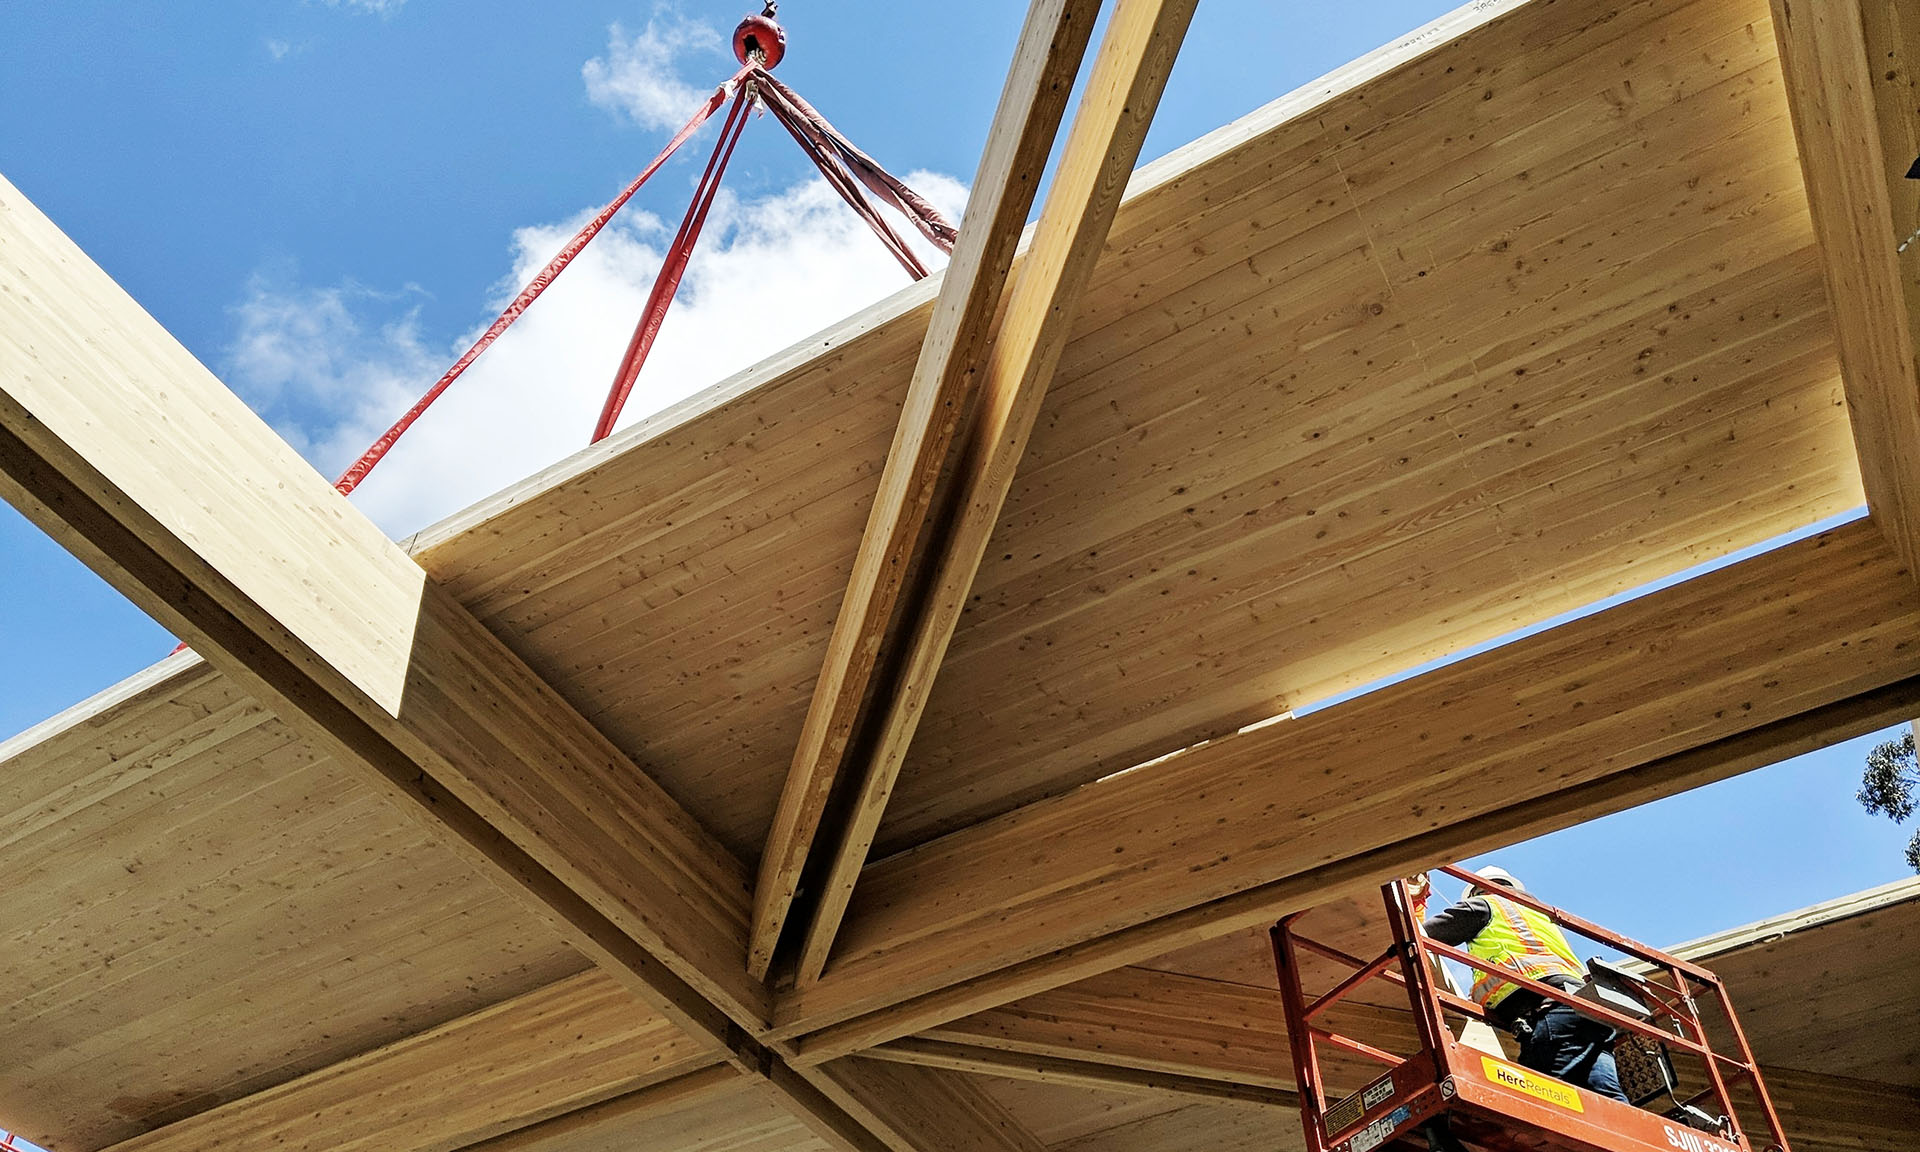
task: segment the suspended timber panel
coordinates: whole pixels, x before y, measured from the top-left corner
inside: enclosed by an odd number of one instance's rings
[[[892,806],[886,843],[895,848],[1543,617],[1858,502],[1828,321],[1765,4],[1536,5],[1276,129],[1256,145],[1282,174],[1237,199],[1163,222],[1143,245],[1169,255],[1131,271],[1125,311],[1076,342],[1052,394]],[[1238,259],[1216,272],[1191,252],[1218,246]]]
[[[881,832],[893,849],[1852,507],[1862,500],[1810,224],[1765,0],[1642,0],[1602,5],[1529,3],[1490,21],[1477,8],[1205,140],[1135,177]],[[741,856],[760,851],[935,291],[926,284],[422,537],[420,558]]]

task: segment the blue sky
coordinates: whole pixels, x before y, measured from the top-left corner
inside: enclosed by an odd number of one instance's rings
[[[743,0],[539,5],[433,0],[233,0],[193,4],[73,0],[12,9],[0,50],[0,169],[186,344],[330,474],[445,365],[564,234],[627,181],[669,135],[659,111],[724,79],[732,60],[712,45],[749,7]],[[1853,803],[1863,747],[1856,743],[1499,854],[1547,895],[1655,943],[1673,942],[1902,877],[1904,832]],[[662,224],[677,221],[705,150],[698,143],[645,190],[596,255],[475,368],[471,399],[451,400],[444,422],[424,422],[364,492],[363,506],[392,532],[407,532],[579,447],[657,258]],[[750,127],[721,210],[635,409],[666,402],[905,284],[903,275],[837,206],[809,189],[804,161],[774,124]],[[947,5],[789,0],[781,11],[793,45],[779,73],[879,160],[956,207],[970,178],[1025,4],[1002,0]],[[0,736],[20,730],[164,656],[171,639],[9,510],[0,506],[0,635],[10,656],[0,675]],[[1196,21],[1144,154],[1153,158],[1444,12],[1443,1],[1287,6],[1283,24],[1271,2],[1206,0]],[[768,329],[757,344],[732,336],[743,312]],[[1708,882],[1671,879],[1699,868]]]

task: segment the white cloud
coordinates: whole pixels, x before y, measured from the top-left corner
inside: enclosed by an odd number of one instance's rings
[[[284,59],[292,50],[292,46],[288,41],[279,39],[268,39],[265,43],[266,49],[271,58],[276,61]]]
[[[337,8],[344,7],[376,14],[384,18],[397,14],[407,0],[323,0],[327,6]]]
[[[607,56],[588,60],[581,70],[591,102],[627,116],[642,128],[679,129],[730,69],[702,82],[690,83],[681,78],[679,64],[687,56],[708,57],[732,65],[725,55],[726,41],[718,30],[702,22],[688,20],[671,10],[658,8],[642,33],[629,37],[619,23],[611,26]]]
[[[421,376],[438,377],[440,355],[423,347],[416,330],[416,291],[385,295],[352,283],[326,290],[283,285],[263,274],[254,276],[244,301],[233,309],[238,331],[225,356],[229,380],[293,445],[318,463],[330,464],[331,440],[342,415],[389,406],[397,415],[425,385],[415,383]]]
[[[356,502],[396,537],[425,526],[584,447],[671,235],[669,223],[628,208],[425,416],[355,494]],[[741,202],[723,191],[621,423],[632,423],[758,361],[909,284],[907,276],[861,223],[817,177],[765,199]],[[589,214],[517,230],[512,239],[512,269],[497,285],[487,313],[460,340],[436,347],[423,343],[414,320],[416,294],[378,294],[353,285],[321,289],[257,278],[236,313],[239,329],[226,361],[230,382],[330,477],[338,473],[433,381]],[[937,174],[913,173],[908,181],[957,219],[966,194],[959,182]],[[901,226],[931,267],[939,260],[910,228]]]

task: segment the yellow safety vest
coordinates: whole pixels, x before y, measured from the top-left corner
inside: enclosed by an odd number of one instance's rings
[[[1547,916],[1503,898],[1481,893],[1493,912],[1490,922],[1468,945],[1468,951],[1478,958],[1502,964],[1536,981],[1552,975],[1563,975],[1580,980],[1585,972],[1564,935]],[[1477,973],[1470,996],[1489,1010],[1519,987],[1488,973]]]

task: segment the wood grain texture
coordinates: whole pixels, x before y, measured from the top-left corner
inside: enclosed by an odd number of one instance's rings
[[[8,1037],[0,1071],[0,1110],[9,1126],[60,1152],[103,1147],[417,1033],[576,973],[586,961],[355,771],[321,755],[214,669],[185,652],[125,686],[0,746],[0,1029]]]
[[[105,490],[125,494],[145,513],[140,539],[188,575],[203,594],[315,673],[337,676],[389,716],[399,712],[424,574],[82,252],[13,186],[0,177],[0,422],[49,461],[73,445]],[[61,527],[42,525],[61,540]]]
[[[1876,33],[1890,39],[1872,52],[1887,80],[1900,70],[1903,43],[1897,26],[1912,17],[1893,16],[1876,0],[1794,4],[1787,0],[1773,0],[1773,14],[1814,224],[1820,242],[1853,429],[1869,505],[1911,570],[1920,573],[1920,373],[1916,369],[1911,290],[1904,290],[1895,246],[1905,232],[1896,232],[1890,187],[1897,187],[1913,158],[1887,151],[1906,152],[1914,137],[1912,104],[1873,79],[1862,11],[1877,9]],[[1886,118],[1876,106],[1876,92],[1890,94]],[[1882,141],[1882,124],[1892,120],[1896,136]]]
[[[1140,961],[1137,967],[1209,981],[1243,985],[1266,993],[1278,987],[1268,924],[1263,924]],[[1350,898],[1337,898],[1316,906],[1296,923],[1299,930],[1309,937],[1356,956],[1377,956],[1391,941],[1384,919],[1379,889],[1377,885]],[[1353,1002],[1386,1007],[1403,1007],[1407,1000],[1400,989],[1381,983],[1377,989],[1361,986],[1350,995]],[[1335,971],[1331,962],[1304,955],[1299,960],[1310,983],[1323,974],[1317,970],[1324,964],[1327,983],[1345,973]]]
[[[1085,1089],[1027,1079],[996,1077],[982,1077],[983,1086],[1050,1147],[1068,1140],[1131,1120],[1173,1111],[1193,1101],[1170,1096]]]
[[[1920,228],[1920,181],[1906,179],[1906,170],[1920,154],[1920,12],[1899,0],[1859,0],[1869,81],[1871,85],[1895,235],[1904,239]],[[1900,286],[1905,301],[1909,334],[1920,327],[1920,242],[1897,254]]]
[[[1029,9],[972,188],[972,195],[923,341],[887,458],[760,862],[749,942],[748,969],[757,979],[765,978],[881,653],[882,643],[922,537],[954,433],[972,405],[1010,268],[1100,7],[1098,0],[1036,0]]]
[[[1136,1068],[1132,1066],[1071,1056],[1057,1056],[957,1042],[908,1037],[862,1051],[863,1058],[1069,1087],[1089,1088],[1104,1092],[1226,1100],[1276,1107],[1298,1107],[1298,1094],[1288,1090]]]
[[[1818,255],[1765,4],[1743,0],[1473,6],[1138,173],[1116,220],[879,834],[882,854],[1661,576],[1860,503],[1861,492]],[[937,291],[924,284],[423,539],[423,563],[744,860],[764,844]]]
[[[1920,970],[1920,880],[1910,880],[1684,946],[1675,953],[1704,964],[1724,980],[1759,1060],[1768,1066],[1871,1081],[1920,1091],[1920,1000],[1901,976]]]
[[[522,1150],[584,1144],[592,1146],[608,1138],[610,1130],[622,1130],[641,1122],[657,1126],[672,1122],[668,1118],[717,1102],[761,1093],[753,1080],[727,1065],[719,1064],[681,1074],[469,1146],[476,1152],[518,1152]]]
[[[1217,1100],[1235,1084],[1139,1069],[1173,1051],[1187,1068],[1237,1068],[1268,1045],[1248,1039],[1242,1018],[1274,1013],[1246,996],[1274,996],[1268,989],[1134,970],[994,1012],[982,1035],[1031,1029],[1029,1051],[935,1040],[888,1044],[873,1056],[933,1068],[982,1070],[1026,1081],[951,1081],[983,1091],[1048,1147],[1184,1108],[1178,1098],[1203,1094]],[[1809,962],[1809,944],[1826,956],[1851,955],[1868,971],[1905,970],[1904,958],[1858,945],[1868,934],[1892,940],[1911,935],[1898,922],[1860,922],[1861,917],[1904,914],[1920,904],[1915,881],[1902,882],[1673,948],[1741,979],[1743,1001],[1818,997],[1823,988],[1859,1001],[1859,972]],[[487,1151],[599,1149],[611,1140],[705,1139],[704,1148],[757,1148],[773,1126],[799,1140],[794,1122],[762,1115],[767,1091],[718,1067],[598,1102],[477,1145]],[[1900,1148],[1911,1090],[1877,1081],[1768,1066],[1768,1076],[1797,1146],[1816,1148]],[[606,978],[588,974],[378,1055],[379,1062],[352,1062],[299,1086],[296,1098],[394,1063],[422,1065],[436,1045],[467,1032],[470,1051],[489,1033],[516,1037],[498,1064],[508,1066],[548,1051],[532,1041],[544,1010],[558,1028],[580,1015],[603,1055],[623,1049],[606,1031],[607,1015],[591,1010],[596,997],[621,995]],[[1238,1135],[1246,1120],[1206,1107],[1182,1116],[1223,1148],[1255,1148]],[[1761,1014],[1748,1021],[1756,1044],[1794,1043],[1806,1014]],[[438,1123],[454,1123],[497,1083],[532,1083],[529,1069],[492,1068]],[[1365,905],[1337,911],[1319,931],[1363,951]],[[193,1122],[228,1126],[208,1133],[215,1144],[252,1146],[253,1129],[230,1143],[223,1133],[242,1130],[231,1107]],[[1879,1051],[1869,1069],[1899,1075],[1908,1063]],[[1217,967],[1220,961],[1190,953],[1166,962]],[[422,1116],[406,1116],[395,1131],[420,1136]],[[1257,1103],[1291,1118],[1290,1106],[1275,1096]],[[322,1125],[312,1139],[326,1139],[328,1118],[323,1109],[308,1120]],[[1150,1126],[1115,1140],[1146,1139],[1165,1130]],[[249,1112],[266,1112],[276,1094],[248,1102]],[[728,1111],[702,1107],[716,1097],[731,1101]],[[1156,1044],[1146,1060],[1136,1059],[1139,1043]],[[1191,1041],[1219,1028],[1219,1043]],[[186,1136],[186,1124],[155,1139]],[[1906,1005],[1891,999],[1882,1006],[1902,1013]],[[1750,964],[1765,949],[1766,969]],[[299,1110],[281,1109],[280,1126]],[[375,1092],[376,1110],[391,1094]],[[1778,953],[1790,941],[1798,954]]]
[[[1905,1152],[1913,1147],[1915,1113],[1920,1107],[1920,1089],[1891,1086],[1883,1082],[1781,1068],[1765,1068],[1762,1073],[1796,1152]]]
[[[1296,1083],[1277,987],[1256,988],[1128,966],[927,1030],[919,1039],[1179,1075],[1200,1080],[1292,1091]],[[1404,998],[1398,1011],[1356,1004],[1333,1012],[1330,1027],[1388,1049],[1416,1043]],[[1378,1074],[1378,1065],[1330,1052],[1323,1070],[1331,1084],[1342,1090],[1361,1087]]]
[[[1265,191],[1192,173],[1207,206],[1105,262],[1130,291],[1109,298],[1098,280],[1054,385],[919,731],[878,845],[883,854],[1381,676],[1712,554],[1698,534],[1713,520],[1679,511],[1753,499],[1784,512],[1806,489],[1782,490],[1779,460],[1851,471],[1822,295],[1773,47],[1756,4],[1528,6],[1271,129],[1258,150]],[[1787,409],[1824,429],[1764,450],[1770,474],[1722,488]]]
[[[686,813],[283,443],[9,184],[0,186],[0,493],[317,746],[384,781],[417,804],[416,814],[559,922],[580,946],[619,966],[680,1023],[714,1035],[722,1027],[708,1000],[739,1022],[763,1024],[766,998],[743,968],[747,892],[744,869]]]
[[[887,804],[1062,351],[1194,11],[1194,0],[1120,0],[1111,17],[1031,242],[990,343],[979,348],[979,405],[959,449],[949,515],[941,517],[924,561],[931,575],[924,595],[910,600],[896,645],[902,663],[876,702],[878,733],[863,755],[851,811],[837,838],[800,954],[797,981],[814,983],[825,966],[849,898],[879,829]]]
[[[1106,1128],[1054,1146],[1055,1152],[1208,1152],[1219,1149],[1304,1149],[1298,1113],[1272,1108],[1255,1109],[1211,1104],[1191,1104],[1180,1109]]]
[[[697,1073],[476,1146],[486,1152],[629,1152],[637,1148],[652,1152],[825,1152],[835,1146],[811,1134],[763,1083],[749,1078],[713,1081],[710,1073]]]
[[[1238,930],[1285,909],[1263,899],[1229,916],[1213,905],[1291,874],[1323,876],[1320,869],[1493,812],[1594,784],[1625,804],[1634,767],[1913,676],[1920,668],[1919,607],[1901,568],[1870,523],[1857,522],[1312,715],[1250,731],[985,824],[869,867],[845,931],[846,963],[782,1007],[783,1021],[823,1021],[933,991],[1192,908],[1213,910],[1188,938],[1106,964],[1110,966]],[[1374,882],[1427,862],[1380,858]],[[1764,749],[1717,770],[1742,771],[1770,762]],[[951,1001],[942,1020],[969,1010]]]
[[[1766,4],[1757,0],[1477,4],[1138,174],[1114,222],[879,839],[919,853],[875,864],[856,979],[786,1020],[799,1033],[913,996],[863,1042],[954,1020],[1221,933],[1476,844],[1495,844],[1764,762],[1765,751],[1811,746],[1878,708],[1909,669],[1915,609],[1897,561],[1862,524],[1735,575],[1717,577],[1306,719],[1235,737],[1237,727],[1856,505],[1862,495],[1828,296]],[[119,1136],[520,992],[540,964],[576,965],[561,940],[645,966],[633,934],[688,932],[683,956],[724,957],[745,1002],[745,877],[725,901],[696,873],[683,888],[603,863],[634,851],[636,763],[691,816],[651,833],[673,845],[710,826],[717,856],[752,861],[769,828],[939,288],[927,283],[421,537],[419,559],[462,607],[524,659],[447,660],[402,691],[437,716],[429,740],[477,760],[539,759],[466,693],[562,691],[586,722],[551,741],[589,763],[530,782],[476,775],[418,800],[464,808],[477,851],[382,855],[419,828],[370,816],[329,875],[271,894],[284,875],[239,862],[239,850],[312,851],[261,822],[248,773],[317,780],[286,721],[171,707],[201,687],[129,699],[126,764],[0,778],[35,782],[0,835],[57,836],[97,780],[103,804],[74,828],[120,848],[168,821],[220,805],[222,864],[190,844],[137,854],[153,887],[56,920],[38,872],[0,891],[0,914],[29,899],[68,941],[27,945],[70,990],[27,984],[28,1010],[61,1020],[87,1059],[52,1074],[35,1106],[59,1124]],[[775,1148],[814,1139],[764,1087],[730,1101],[552,1135],[552,1147]],[[594,886],[612,908],[662,886],[705,907],[562,936],[492,893],[486,874],[563,903]],[[328,1021],[327,1054],[298,1050],[300,1024],[251,1011],[277,979]],[[156,963],[137,978],[89,959],[120,911]],[[220,969],[185,939],[225,909],[251,939]],[[293,830],[322,826],[318,783],[256,793]],[[445,883],[403,895],[376,885],[370,860],[414,860]],[[476,642],[465,616],[437,603],[405,625],[456,647]],[[205,895],[208,913],[164,908],[165,942],[140,938],[160,892]],[[521,814],[506,873],[480,812]],[[166,774],[205,757],[222,779],[169,795]],[[985,850],[943,880],[912,869],[967,843]],[[1210,746],[1072,794],[1069,790],[1209,736]],[[1137,1138],[1201,1139],[1206,1108]],[[1911,74],[1896,59],[1880,84],[1882,124]],[[1039,862],[1022,874],[994,852],[1023,834]],[[1864,35],[1904,26],[1905,12],[1867,5]],[[1410,793],[1431,777],[1460,787],[1421,811]],[[276,921],[275,902],[313,912],[312,937]],[[592,848],[576,858],[534,853],[563,833]],[[448,928],[413,906],[440,903],[464,910]],[[173,1027],[187,1040],[170,1066],[156,1037]],[[215,981],[187,988],[177,974],[205,962]],[[584,900],[561,914],[614,922]],[[1205,821],[1245,801],[1219,837]]]
[[[394,1148],[415,1152],[447,1152],[691,1072],[717,1060],[707,1045],[690,1039],[604,974],[589,972],[508,1001],[405,1040],[114,1146],[117,1152],[183,1152],[201,1149],[369,1152]]]
[[[931,310],[937,275],[820,337],[677,408],[615,434],[602,445],[421,540],[419,560],[544,675],[566,685],[589,719],[644,764],[743,859],[762,849],[851,569],[853,557]]]
[[[878,1135],[885,1148],[899,1152],[1041,1152],[1041,1143],[971,1078],[936,1069],[854,1057],[801,1071],[808,1081],[856,1118],[864,1129]]]

